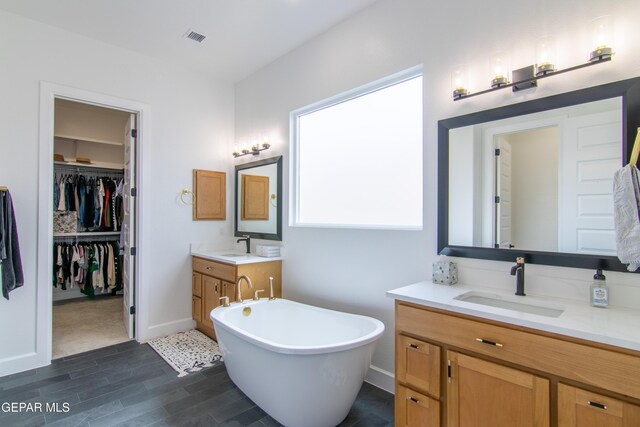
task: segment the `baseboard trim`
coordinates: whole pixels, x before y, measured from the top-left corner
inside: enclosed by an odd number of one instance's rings
[[[394,394],[395,384],[395,378],[393,373],[389,372],[378,367],[373,365],[370,365],[365,378],[366,382],[371,384],[388,392]]]
[[[186,319],[182,319],[157,325],[149,326],[145,331],[138,331],[138,341],[143,343],[155,338],[162,337],[192,329],[195,327],[195,322],[190,318]]]
[[[50,361],[45,360],[41,355],[35,352],[31,352],[20,355],[0,360],[0,377],[1,377],[17,373],[44,366],[50,364]]]

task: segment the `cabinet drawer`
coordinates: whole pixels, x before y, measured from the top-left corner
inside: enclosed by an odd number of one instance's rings
[[[485,323],[481,319],[475,320],[441,313],[398,302],[397,309],[396,330],[414,335],[511,362],[517,364],[613,391],[636,398],[640,398],[640,354],[636,355],[598,348],[561,339],[513,329],[509,327]]]
[[[399,427],[431,427],[440,425],[440,413],[439,402],[425,395],[410,389],[401,385],[397,385],[395,392],[395,425]]]
[[[628,427],[640,425],[640,407],[609,397],[560,383],[558,387],[558,427],[596,426],[611,426]]]
[[[398,381],[406,384],[415,389],[420,390],[436,398],[440,398],[440,347],[428,343],[423,341],[398,334],[396,342],[397,371]]]
[[[204,274],[225,280],[232,282],[235,282],[235,266],[230,265],[217,262],[196,257],[192,257],[192,266],[193,270]]]

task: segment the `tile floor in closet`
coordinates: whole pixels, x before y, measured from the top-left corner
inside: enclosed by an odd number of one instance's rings
[[[129,340],[123,321],[123,300],[121,296],[98,296],[94,298],[83,298],[53,302],[53,359],[80,353],[108,346]]]

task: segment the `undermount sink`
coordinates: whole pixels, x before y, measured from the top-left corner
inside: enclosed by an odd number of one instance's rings
[[[227,254],[220,254],[220,256],[227,257],[241,257],[246,255],[248,254],[242,254],[231,253]]]
[[[564,312],[563,308],[538,301],[527,299],[527,297],[513,297],[474,291],[470,291],[453,298],[456,300],[504,309],[549,317],[558,317]]]

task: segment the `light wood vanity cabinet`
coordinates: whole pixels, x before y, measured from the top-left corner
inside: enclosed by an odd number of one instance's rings
[[[522,426],[543,427],[640,426],[640,353],[507,324],[398,301],[396,305],[396,425],[500,427]],[[409,422],[420,413],[427,418],[425,405],[419,406],[416,401],[428,403],[430,423]],[[439,418],[431,414],[439,408]]]
[[[198,330],[215,339],[213,324],[210,318],[210,312],[220,304],[220,297],[227,296],[231,302],[236,301],[236,287],[235,283],[238,277],[245,275],[252,280],[253,289],[249,289],[246,283],[242,283],[242,299],[247,300],[252,299],[256,290],[262,290],[259,298],[265,298],[269,296],[269,277],[273,277],[274,295],[281,298],[281,260],[233,265],[193,256],[192,261],[192,316],[195,321]]]

